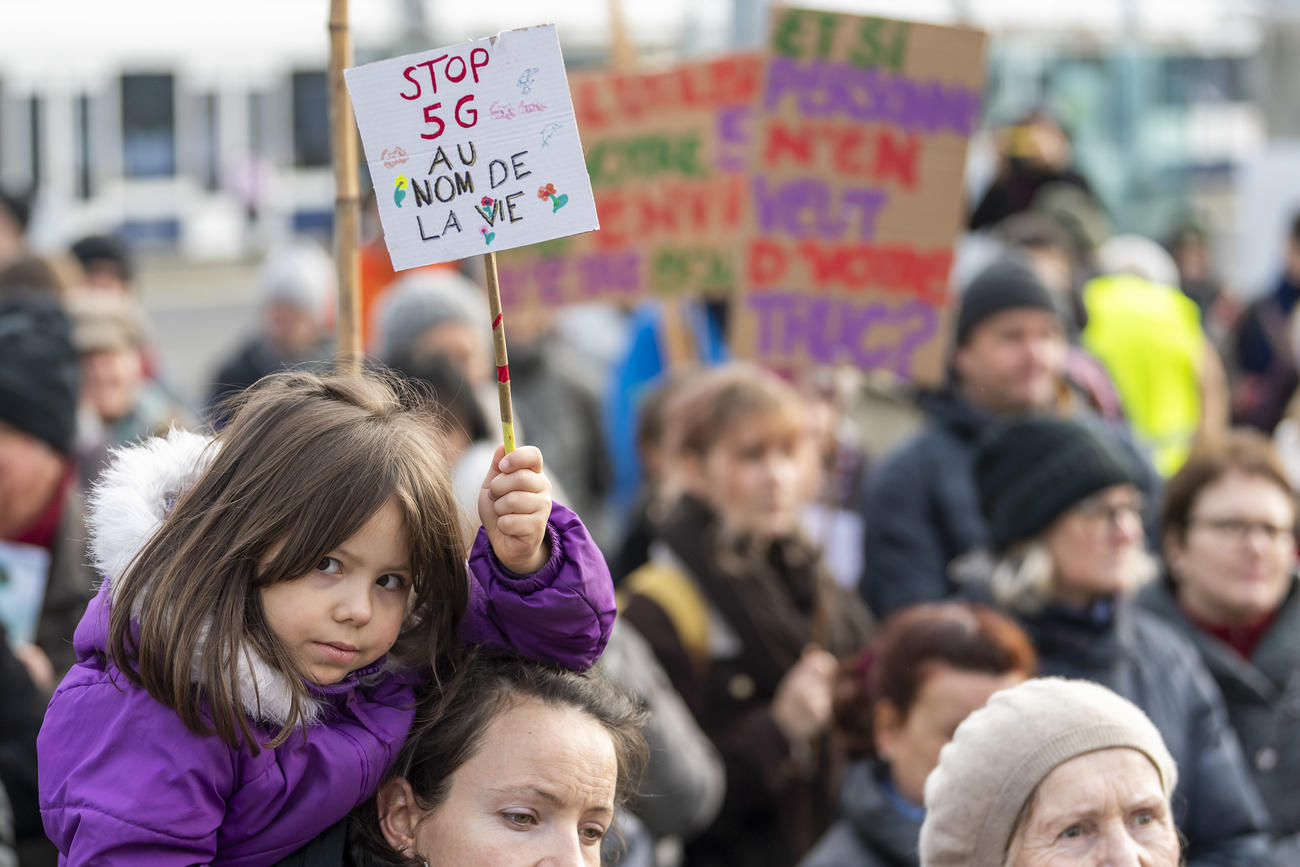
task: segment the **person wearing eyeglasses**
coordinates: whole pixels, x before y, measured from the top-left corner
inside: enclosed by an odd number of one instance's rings
[[[1131,601],[1134,593],[1158,572],[1155,560],[1145,547],[1136,471],[1127,457],[1105,436],[1080,423],[1041,415],[1012,421],[983,443],[975,458],[975,474],[981,507],[990,527],[991,557],[974,590],[987,592],[999,606],[1016,616],[1038,652],[1040,675],[1095,681],[1133,702],[1152,719],[1182,772],[1173,800],[1175,824],[1185,837],[1187,866],[1268,864],[1267,815],[1231,728],[1220,692],[1188,637]]]
[[[1163,579],[1142,589],[1138,603],[1187,635],[1223,693],[1230,719],[1243,748],[1255,782],[1270,813],[1274,855],[1278,864],[1300,864],[1300,745],[1300,598],[1296,575],[1296,501],[1270,441],[1254,431],[1238,430],[1199,449],[1167,486],[1162,513],[1162,538],[1167,570]]]

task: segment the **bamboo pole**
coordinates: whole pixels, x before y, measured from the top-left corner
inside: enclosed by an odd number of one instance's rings
[[[506,339],[495,254],[489,251],[483,257],[485,267],[493,335],[495,362],[497,370],[498,394],[503,440],[506,454],[512,452],[516,447],[513,417]]]
[[[337,334],[338,340],[337,367],[340,372],[359,372],[363,355],[360,315],[360,279],[359,234],[360,206],[357,143],[353,114],[343,72],[353,61],[348,19],[348,0],[331,0],[328,28],[330,39],[330,80],[331,139],[336,190],[334,214],[334,251],[338,282]]]

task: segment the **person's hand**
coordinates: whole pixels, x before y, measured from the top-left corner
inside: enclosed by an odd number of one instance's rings
[[[838,663],[833,655],[821,649],[809,648],[783,677],[777,687],[771,707],[772,718],[790,742],[811,740],[826,731],[831,721],[833,689]]]
[[[523,446],[505,456],[503,446],[498,446],[478,496],[478,512],[492,548],[501,564],[507,569],[518,574],[531,574],[541,569],[549,559],[550,549],[546,534],[552,503],[550,482],[542,473],[542,454],[536,447]]]
[[[21,643],[12,647],[12,653],[25,667],[32,681],[40,691],[47,694],[53,691],[55,684],[55,672],[52,664],[47,655],[37,645],[26,643]]]

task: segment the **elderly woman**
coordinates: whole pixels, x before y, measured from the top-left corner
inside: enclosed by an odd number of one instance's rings
[[[1300,729],[1300,598],[1296,578],[1295,499],[1268,439],[1252,431],[1237,431],[1198,450],[1166,487],[1162,524],[1167,576],[1139,592],[1138,603],[1188,637],[1222,691],[1230,717],[1272,820],[1275,859],[1280,863],[1300,864]]]
[[[800,867],[916,867],[918,834],[924,814],[923,791],[926,779],[938,763],[940,751],[961,722],[996,692],[1019,683],[1034,674],[1035,654],[1023,632],[1009,619],[985,607],[958,603],[933,603],[906,608],[890,618],[867,657],[871,660],[867,675],[874,756],[849,766],[840,805],[841,816],[802,863]]]
[[[1130,604],[1131,594],[1154,573],[1154,564],[1144,547],[1140,500],[1132,467],[1104,436],[1074,422],[1038,416],[1011,423],[983,445],[976,459],[977,486],[990,527],[996,563],[987,579],[994,600],[1016,614],[1035,644],[1041,673],[1089,680],[1107,686],[1138,705],[1152,720],[1183,772],[1184,781],[1174,802],[1176,823],[1187,838],[1190,865],[1267,863],[1266,815],[1228,722],[1221,695],[1188,639],[1149,613]]]
[[[349,845],[352,862],[358,865],[434,865],[438,867],[485,867],[521,864],[600,865],[602,844],[644,761],[645,747],[641,734],[642,714],[624,695],[598,678],[486,651],[474,657],[454,677],[433,714],[413,731],[376,797],[354,811]]]
[[[1101,867],[1105,865],[1178,866],[1180,859],[1178,835],[1172,816],[1171,801],[1179,771],[1155,726],[1139,708],[1106,688],[1087,682],[1052,678],[1031,680],[996,695],[960,725],[926,784],[927,813],[920,835],[921,867]]]

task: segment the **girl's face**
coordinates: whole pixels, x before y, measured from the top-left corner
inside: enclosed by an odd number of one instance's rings
[[[1131,485],[1116,485],[1090,496],[1062,515],[1048,530],[1045,539],[1055,571],[1057,601],[1072,603],[1086,603],[1098,598],[1122,593],[1134,587],[1147,561],[1142,547],[1144,535],[1141,519],[1142,502],[1140,493]]]
[[[489,726],[479,751],[453,773],[447,799],[429,814],[413,818],[410,828],[407,817],[384,816],[384,796],[381,792],[381,817],[389,843],[399,850],[414,851],[432,867],[505,867],[509,865],[556,865],[597,867],[601,862],[601,841],[613,819],[618,764],[612,740],[598,721],[572,707],[553,707],[536,700],[525,700],[501,713]]]
[[[747,423],[743,420],[709,449],[698,463],[695,492],[706,499],[730,529],[776,537],[790,533],[797,527],[801,510],[809,502],[820,482],[820,473],[811,437],[803,430],[776,424]]]
[[[311,572],[297,578],[278,582],[260,589],[263,608],[271,630],[293,655],[304,675],[317,686],[337,683],[349,673],[373,663],[393,647],[405,618],[413,579],[404,518],[396,501],[391,499],[346,540],[328,554]]]

